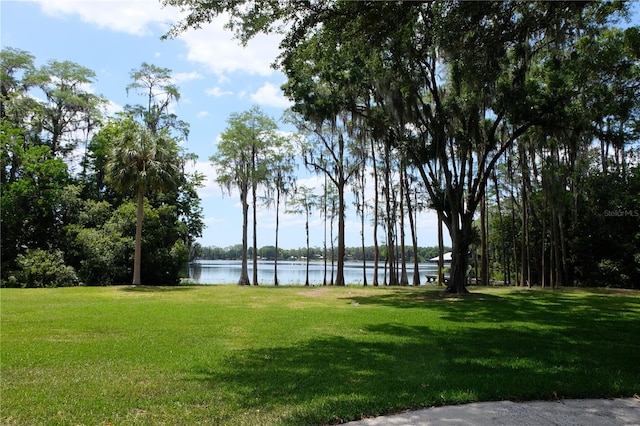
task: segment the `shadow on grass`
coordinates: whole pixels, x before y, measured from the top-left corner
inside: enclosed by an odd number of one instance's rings
[[[469,322],[458,326],[426,325],[410,326],[399,323],[377,323],[308,340],[295,347],[282,346],[238,351],[226,360],[227,367],[212,368],[204,364],[192,369],[194,379],[230,397],[242,412],[281,413],[272,421],[279,424],[330,424],[421,407],[484,400],[513,400],[631,396],[640,388],[640,315],[616,316],[611,311],[600,320],[593,313],[612,308],[610,300],[601,306],[589,296],[579,301],[559,299],[544,295],[532,301],[516,297],[484,296],[485,300],[471,299],[422,301],[417,293],[407,303],[439,311],[445,325],[451,321]],[[356,298],[360,303],[403,304],[390,295]],[[473,323],[492,320],[498,324],[481,326]]]
[[[565,290],[546,290],[518,291],[501,294],[473,293],[461,296],[443,294],[439,292],[410,289],[396,292],[363,296],[350,296],[344,298],[362,305],[379,305],[401,309],[410,308],[422,308],[441,311],[439,318],[456,322],[462,321],[479,322],[504,322],[541,320],[543,324],[572,327],[585,322],[612,320],[626,314],[638,318],[640,314],[640,293],[625,293],[600,291],[594,292],[571,289]]]

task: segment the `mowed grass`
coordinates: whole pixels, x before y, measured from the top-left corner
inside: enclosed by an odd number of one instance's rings
[[[508,288],[474,288],[472,296],[445,298],[437,288],[238,287],[220,286],[62,288],[58,289],[1,289],[1,422],[6,425],[145,425],[215,425],[330,424],[420,407],[478,401],[631,396],[640,391],[640,296],[637,292],[571,289],[539,291]]]

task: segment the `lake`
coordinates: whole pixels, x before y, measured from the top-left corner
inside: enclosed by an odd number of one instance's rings
[[[211,260],[200,260],[189,265],[189,282],[201,284],[236,284],[241,274],[241,261]],[[280,285],[301,285],[305,284],[306,266],[306,261],[278,261],[278,279]],[[344,275],[346,284],[363,284],[363,267],[362,262],[345,262]],[[274,262],[262,260],[258,262],[258,276],[259,284],[274,285]],[[309,266],[309,281],[311,285],[322,285],[324,278],[324,262],[312,261]],[[436,275],[436,263],[424,263],[419,265],[421,283],[426,284],[425,274]],[[373,262],[367,262],[367,281],[370,286],[373,281]],[[384,281],[384,263],[379,263],[378,281],[381,286]],[[410,285],[413,278],[413,263],[407,266],[407,273]],[[330,283],[331,271],[331,265],[327,264],[327,282]],[[253,275],[252,260],[248,265],[250,282]]]

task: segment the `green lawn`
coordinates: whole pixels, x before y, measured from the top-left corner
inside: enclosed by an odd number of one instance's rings
[[[328,424],[426,406],[478,401],[630,396],[640,391],[640,292],[568,289],[557,291],[513,289],[473,289],[474,294],[463,298],[445,297],[435,288],[240,287],[231,285],[160,288],[105,287],[46,289],[1,289],[1,422],[6,425],[71,424],[103,425],[250,424]]]

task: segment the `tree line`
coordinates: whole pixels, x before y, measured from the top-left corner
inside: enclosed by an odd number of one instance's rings
[[[279,32],[284,36],[276,65],[288,78],[282,90],[295,103],[286,119],[300,131],[297,146],[305,165],[325,179],[320,200],[304,187],[295,191],[299,211],[308,216],[312,208],[321,211],[333,239],[335,219],[338,267],[336,285],[343,284],[346,190],[356,187],[357,212],[374,223],[374,240],[384,239],[389,264],[397,266],[397,283],[404,283],[405,257],[395,250],[406,243],[415,247],[414,209],[433,208],[452,239],[452,261],[447,292],[464,293],[472,273],[471,259],[481,259],[476,279],[486,284],[492,276],[516,285],[604,285],[634,287],[640,286],[640,196],[638,154],[640,79],[640,28],[619,26],[628,15],[628,4],[621,2],[456,2],[351,2],[259,2],[243,8],[245,1],[204,3],[190,0],[163,0],[164,4],[180,7],[186,16],[166,34],[168,38],[210,22],[216,15],[229,14],[229,26],[243,43],[261,32]],[[263,145],[279,144],[272,124],[243,134],[245,163],[252,166],[226,181],[239,188],[247,221],[248,196],[256,200],[256,187],[274,176],[257,172],[264,160],[257,155]],[[230,123],[229,133],[259,121],[260,111],[253,111],[254,118]],[[376,190],[372,201],[364,193],[365,179],[372,179]],[[224,170],[222,150],[211,159]],[[239,283],[249,283],[244,274]]]
[[[0,52],[1,185],[1,230],[2,286],[52,287],[82,284],[93,285],[134,283],[170,284],[177,283],[194,242],[203,229],[202,212],[197,192],[203,176],[186,172],[186,164],[195,157],[180,148],[180,141],[188,136],[188,125],[170,112],[170,105],[179,99],[179,89],[172,83],[170,70],[145,63],[130,72],[131,84],[122,89],[134,96],[141,95],[143,103],[125,106],[123,111],[110,116],[105,111],[106,99],[89,91],[96,75],[93,71],[73,62],[52,60],[40,67],[35,67],[33,54],[8,46]]]
[[[241,244],[226,247],[210,246],[202,246],[198,243],[195,243],[192,252],[194,255],[194,260],[241,260],[243,248]],[[299,261],[304,260],[308,257],[313,261],[325,261],[325,253],[323,247],[314,246],[309,248],[308,253],[306,247],[302,247],[295,249],[290,249],[278,248],[277,257],[284,260],[294,260]],[[359,247],[345,247],[347,261],[360,261],[364,259],[369,262],[373,262],[375,255],[375,246],[366,246],[364,251]],[[407,257],[407,261],[412,262],[414,259],[421,263],[427,262],[439,255],[439,247],[433,246],[431,247],[419,247],[416,257],[411,247],[406,250]],[[263,246],[258,249],[257,253],[260,259],[265,260],[276,260],[276,250],[275,246]],[[253,247],[248,248],[249,255],[253,255]],[[331,262],[331,254],[329,252],[327,262]],[[445,246],[444,250],[449,251],[450,247]],[[383,248],[381,259],[385,258]]]
[[[322,258],[337,261],[336,285],[344,285],[344,261],[355,257],[391,268],[389,284],[407,284],[407,268],[417,268],[418,253],[417,212],[428,207],[438,213],[439,257],[443,258],[443,229],[450,233],[452,258],[446,291],[464,293],[471,278],[485,284],[494,279],[521,286],[602,285],[638,288],[640,284],[640,171],[638,159],[640,79],[640,29],[618,25],[629,13],[625,2],[297,2],[260,2],[241,8],[243,1],[205,3],[188,0],[162,0],[183,9],[185,16],[166,36],[175,36],[225,13],[241,42],[261,32],[281,31],[284,36],[276,66],[288,77],[282,90],[295,103],[282,119],[297,129],[297,134],[286,133],[258,107],[231,115],[210,160],[217,170],[218,182],[226,191],[239,190],[243,216],[240,284],[258,284],[256,272],[250,281],[247,264],[249,255],[257,263],[257,210],[262,204],[276,209],[274,260],[286,254],[278,245],[279,218],[284,210],[306,217],[306,260],[313,258],[308,229],[311,214],[321,214],[325,225]],[[100,110],[105,100],[85,90],[95,73],[74,63],[52,61],[37,69],[29,53],[10,48],[2,50],[2,285],[41,285],[46,282],[113,283],[143,277],[154,283],[176,283],[179,266],[203,248],[193,243],[202,231],[202,213],[196,191],[203,177],[186,173],[184,165],[194,157],[178,149],[178,141],[188,136],[188,125],[170,113],[169,105],[179,100],[179,90],[171,82],[170,71],[147,64],[131,72],[132,83],[124,90],[141,95],[146,102],[127,106],[123,112],[107,118]],[[361,255],[345,247],[345,211],[352,207],[360,217]],[[319,189],[296,185],[295,172],[298,162],[319,175],[323,183]],[[365,224],[372,224],[374,248],[365,247]],[[249,243],[249,218],[254,232]]]

